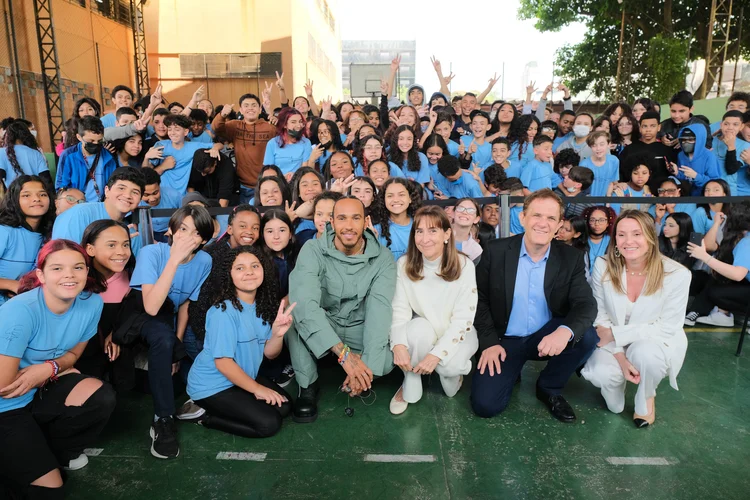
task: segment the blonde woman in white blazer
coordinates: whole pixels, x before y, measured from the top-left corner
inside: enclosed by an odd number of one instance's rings
[[[595,323],[600,342],[582,371],[583,377],[600,389],[610,411],[619,413],[623,411],[625,403],[625,388],[628,381],[638,385],[635,400],[634,424],[638,427],[645,427],[654,423],[656,387],[668,375],[671,387],[678,389],[676,379],[684,360],[688,343],[683,328],[684,313],[687,304],[691,274],[688,269],[660,254],[653,220],[644,212],[629,210],[621,213],[615,224],[615,230],[606,256],[598,259],[595,264],[591,284],[598,307],[598,313]]]
[[[393,314],[390,342],[395,364],[404,371],[404,383],[391,400],[390,411],[394,414],[402,414],[410,403],[417,403],[423,397],[421,376],[437,372],[446,395],[453,397],[461,387],[463,375],[467,375],[472,369],[471,358],[478,349],[477,333],[473,325],[478,300],[475,270],[471,260],[457,251],[449,220],[440,206],[427,206],[416,211],[406,254],[397,261],[397,282],[393,305]]]

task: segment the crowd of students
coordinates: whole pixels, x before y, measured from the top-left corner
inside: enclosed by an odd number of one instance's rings
[[[314,101],[312,82],[289,105],[282,74],[275,82],[283,107],[271,108],[271,85],[232,104],[214,107],[199,87],[187,105],[165,102],[160,87],[139,101],[127,86],[115,86],[109,114],[92,98],[80,98],[66,127],[53,180],[30,121],[9,118],[0,122],[0,312],[0,439],[5,449],[26,450],[3,460],[3,482],[32,496],[59,491],[64,473],[87,465],[83,447],[93,443],[115,407],[115,393],[138,386],[138,369],[147,368],[148,389],[154,401],[151,454],[168,459],[179,454],[175,419],[197,420],[204,426],[248,437],[273,436],[292,410],[297,421],[313,421],[317,415],[314,359],[318,314],[328,306],[352,315],[368,293],[346,281],[373,261],[389,287],[384,342],[391,341],[372,371],[357,339],[320,352],[334,352],[348,376],[341,388],[358,395],[395,365],[405,372],[404,384],[390,404],[395,415],[421,398],[421,375],[437,372],[447,395],[456,395],[476,353],[479,367],[471,388],[474,412],[489,417],[503,411],[523,362],[499,378],[488,379],[510,349],[503,335],[533,338],[544,329],[538,355],[522,354],[521,344],[511,344],[523,361],[568,354],[564,371],[582,366],[600,344],[582,374],[601,390],[611,411],[623,411],[625,380],[641,384],[636,399],[637,426],[653,423],[655,387],[669,370],[673,387],[685,349],[658,358],[659,370],[649,370],[655,354],[649,346],[626,358],[624,347],[645,336],[633,333],[632,311],[639,295],[657,295],[677,283],[696,297],[690,308],[680,294],[666,314],[674,321],[676,303],[683,324],[734,325],[732,312],[742,308],[750,288],[750,203],[681,204],[681,196],[750,196],[750,94],[738,92],[729,97],[723,119],[713,124],[693,113],[693,95],[682,89],[668,103],[671,118],[660,122],[660,105],[647,98],[611,104],[599,118],[573,111],[569,91],[562,85],[564,111],[557,113],[546,106],[551,84],[534,103],[532,83],[522,104],[494,101],[486,112],[480,105],[497,79],[479,96],[469,93],[452,99],[438,60],[432,61],[441,87],[428,98],[422,85],[410,86],[405,104],[392,95],[399,58],[382,84],[380,106]],[[576,326],[528,325],[507,307],[504,327],[487,305],[509,277],[495,272],[487,252],[499,252],[501,214],[496,202],[480,205],[473,199],[505,193],[527,197],[527,202],[510,206],[510,251],[520,252],[526,283],[535,280],[538,258],[578,261],[594,295],[577,297],[587,311],[598,304],[599,316],[576,318]],[[537,392],[560,421],[575,419],[557,389],[540,384]],[[138,206],[175,210],[170,218],[153,218],[153,234],[141,234],[133,216]],[[314,304],[301,292],[320,282],[332,299]],[[305,407],[294,408],[285,388],[296,374]],[[191,400],[176,409],[174,382],[185,384]],[[630,300],[623,317],[606,296],[625,293]],[[645,198],[626,203],[587,203],[586,197]],[[233,207],[229,216],[210,216],[208,207]],[[674,197],[674,204],[648,204],[645,197]],[[552,304],[540,317],[557,315],[569,306]],[[515,310],[537,310],[510,294]],[[455,200],[443,208],[421,206],[432,200]],[[446,336],[460,322],[468,322],[458,336]],[[328,271],[310,274],[311,259]],[[493,320],[502,342],[490,341]],[[536,242],[540,232],[558,241]],[[611,375],[612,366],[622,368],[622,378]],[[598,339],[584,333],[593,323]],[[340,251],[342,259],[320,264]],[[552,213],[541,228],[544,209]],[[520,297],[541,297],[527,290]]]

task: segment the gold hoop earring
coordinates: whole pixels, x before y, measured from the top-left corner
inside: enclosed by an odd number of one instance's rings
[[[614,253],[617,258],[621,257],[621,254],[618,247],[616,245],[614,252]]]

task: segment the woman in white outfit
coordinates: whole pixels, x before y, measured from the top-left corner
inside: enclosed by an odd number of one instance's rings
[[[410,403],[417,403],[422,397],[421,376],[437,372],[446,395],[452,398],[461,387],[463,375],[470,373],[472,366],[471,358],[478,348],[477,334],[473,325],[477,301],[476,275],[473,263],[456,249],[449,219],[441,208],[427,205],[416,212],[406,254],[397,261],[397,284],[393,304],[393,316],[390,340],[395,364],[405,372],[404,383],[390,402],[390,411],[394,414],[402,414]]]
[[[599,308],[595,324],[601,341],[582,371],[582,376],[600,389],[610,411],[620,413],[624,410],[626,381],[639,385],[635,398],[634,424],[638,427],[645,427],[654,423],[656,388],[663,378],[669,376],[670,384],[677,391],[676,379],[683,363],[687,348],[687,338],[683,329],[684,312],[687,305],[691,274],[688,269],[660,254],[657,236],[652,219],[644,211],[626,210],[618,217],[607,254],[595,262],[591,285]]]

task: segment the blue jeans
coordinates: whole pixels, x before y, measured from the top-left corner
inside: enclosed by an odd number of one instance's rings
[[[187,325],[183,340],[183,345],[188,356],[181,360],[180,373],[183,380],[186,385],[189,371],[192,366],[197,355],[203,350],[204,340],[198,339],[195,335],[191,327]]]
[[[254,196],[255,191],[254,188],[247,187],[243,185],[240,185],[240,191],[239,189],[240,199],[240,203],[245,204],[250,203]]]

